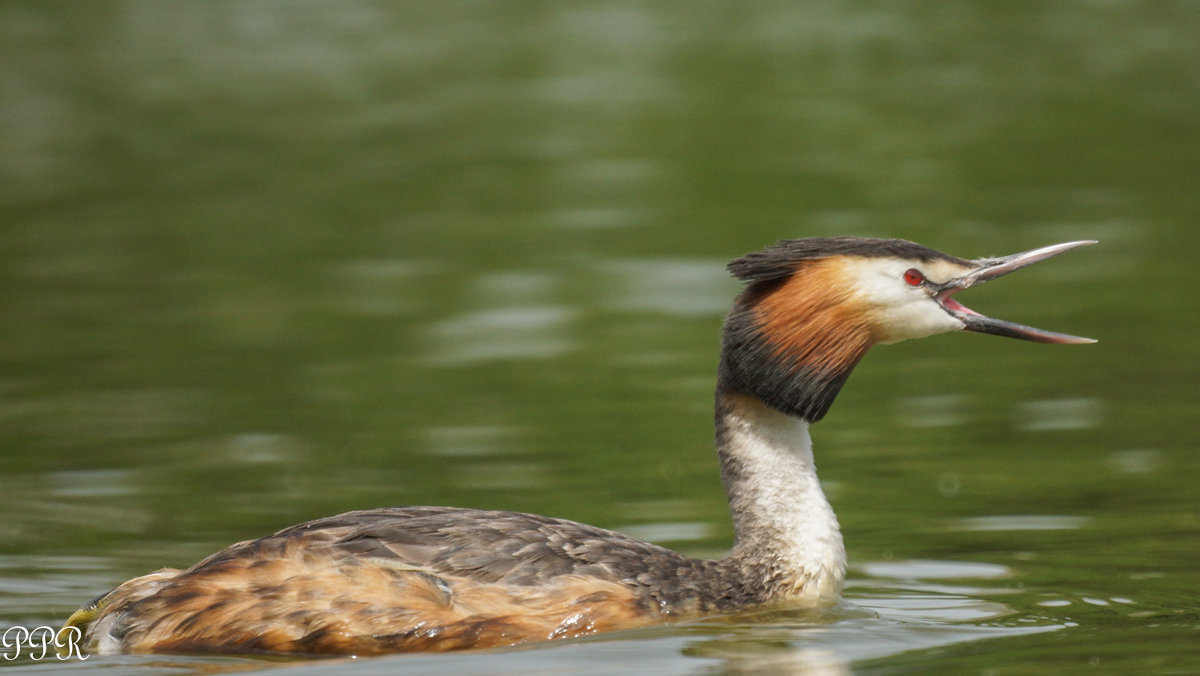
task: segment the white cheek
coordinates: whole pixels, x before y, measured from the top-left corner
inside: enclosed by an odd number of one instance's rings
[[[923,288],[907,285],[902,278],[910,264],[903,261],[893,261],[883,262],[876,259],[865,263],[855,273],[855,293],[861,303],[871,308],[877,339],[882,343],[891,343],[934,335],[963,329],[963,324],[944,310]]]
[[[909,339],[920,338],[952,331],[960,330],[964,327],[963,323],[946,312],[933,300],[922,294],[911,302],[886,309],[878,326],[880,342],[887,344]]]

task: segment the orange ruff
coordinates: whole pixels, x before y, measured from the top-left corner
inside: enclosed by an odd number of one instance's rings
[[[801,263],[799,270],[760,301],[756,310],[764,337],[786,363],[806,366],[813,370],[828,373],[844,372],[854,367],[873,343],[871,326],[866,311],[853,301],[851,291],[839,272],[837,259],[823,259]]]

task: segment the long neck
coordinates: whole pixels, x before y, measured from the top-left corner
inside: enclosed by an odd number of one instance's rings
[[[845,575],[845,553],[837,519],[819,484],[814,463],[807,422],[779,411],[750,396],[722,389],[718,391],[716,417],[717,445],[725,485],[733,517],[736,539],[734,549],[725,561],[740,579],[738,583],[745,589],[756,588],[760,603],[793,602],[827,604],[837,600]]]

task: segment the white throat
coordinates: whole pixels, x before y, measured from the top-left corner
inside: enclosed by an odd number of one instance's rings
[[[740,560],[767,576],[777,600],[821,604],[833,603],[839,595],[845,577],[846,559],[842,538],[835,515],[819,483],[814,463],[808,423],[780,412],[749,396],[724,394],[718,420],[718,442],[737,540],[730,558]]]

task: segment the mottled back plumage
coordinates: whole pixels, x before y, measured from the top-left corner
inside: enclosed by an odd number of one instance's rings
[[[370,654],[403,650],[438,650],[478,647],[586,634],[608,628],[652,623],[735,605],[743,591],[722,590],[723,578],[718,562],[696,560],[622,534],[569,521],[529,514],[441,507],[406,507],[352,512],[294,526],[267,537],[233,545],[182,571],[164,571],[128,582],[97,601],[106,618],[95,628],[132,650],[188,652],[318,652]],[[315,599],[297,597],[292,588],[308,589]],[[291,608],[284,617],[275,617],[280,607]],[[368,588],[370,603],[362,604],[363,590]]]

